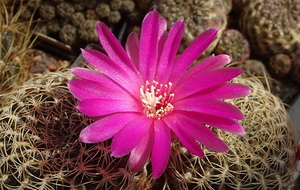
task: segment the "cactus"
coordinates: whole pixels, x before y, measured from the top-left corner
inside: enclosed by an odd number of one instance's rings
[[[85,18],[88,20],[96,20],[97,22],[98,18],[97,19],[98,16],[95,10],[89,9],[85,12]]]
[[[280,53],[284,53],[290,56],[294,50],[295,47],[299,46],[300,42],[300,29],[298,24],[300,19],[300,13],[299,0],[287,0],[283,1],[279,0],[243,0],[243,9],[242,14],[240,18],[240,26],[242,31],[246,36],[249,40],[254,53],[261,56],[269,56]]]
[[[110,23],[118,23],[120,21],[121,17],[121,15],[119,11],[111,11],[108,17],[109,18],[107,18]]]
[[[87,1],[83,0],[72,0],[67,1],[63,0],[27,0],[30,2],[28,12],[35,8],[37,9],[35,16],[36,18],[41,17],[42,21],[38,26],[43,34],[56,37],[62,42],[72,46],[79,46],[79,44],[85,44],[89,42],[95,42],[95,34],[95,30],[91,30],[86,26],[99,20],[103,21],[114,28],[123,17],[129,17],[132,12],[136,11],[135,7],[135,2],[132,0],[107,0],[103,1],[91,0]],[[23,19],[27,19],[25,16],[31,14],[25,14]],[[82,24],[89,21],[89,24]],[[70,34],[70,37],[65,34]]]
[[[64,25],[61,29],[59,33],[59,36],[62,41],[63,42],[67,44],[74,45],[76,42],[78,38],[78,31],[77,31],[78,29],[74,26],[70,24],[65,24],[67,25]]]
[[[233,2],[232,1],[234,0],[224,0],[223,2],[225,9],[226,14],[229,14],[231,11],[233,6]]]
[[[78,34],[79,38],[84,40],[85,41],[91,41],[96,42],[98,41],[98,37],[95,28],[98,21],[90,19],[87,20],[79,25]]]
[[[253,75],[257,77],[262,83],[266,88],[270,88],[272,89],[274,81],[271,79],[271,76],[267,70],[263,62],[253,59],[249,59],[241,62],[238,62],[236,66],[241,68],[245,70],[247,72],[243,75],[250,77],[249,76]]]
[[[169,26],[173,22],[182,18],[184,19],[186,25],[185,34],[182,41],[182,48],[180,49],[185,49],[197,36],[209,28],[219,28],[218,35],[214,41],[205,52],[205,56],[210,55],[213,50],[216,46],[221,37],[223,31],[224,31],[227,24],[227,11],[228,11],[225,7],[224,2],[220,0],[208,0],[188,1],[166,0],[154,0],[154,7],[159,11],[162,16],[167,19]]]
[[[215,132],[226,141],[230,148],[229,152],[225,154],[219,153],[206,149],[206,156],[202,159],[192,155],[176,143],[173,147],[173,151],[171,165],[165,176],[169,175],[172,180],[168,182],[169,186],[167,189],[247,189],[259,190],[261,189],[280,190],[285,190],[293,183],[292,176],[296,171],[296,156],[297,142],[293,136],[295,127],[292,124],[281,100],[264,89],[263,85],[255,78],[237,78],[232,81],[237,82],[249,86],[252,90],[252,94],[247,97],[228,101],[240,108],[243,111],[245,118],[242,123],[248,136],[242,137],[219,131]]]
[[[78,137],[81,130],[92,122],[92,118],[83,115],[74,108],[77,100],[69,93],[66,83],[72,76],[69,72],[55,72],[33,78],[2,98],[5,104],[0,111],[0,133],[5,135],[0,136],[0,189],[111,189],[151,189],[155,190],[170,189],[188,190],[193,189],[273,189],[284,190],[292,183],[291,177],[296,171],[295,167],[296,157],[296,141],[293,136],[292,126],[287,113],[280,99],[265,90],[261,83],[255,78],[238,78],[232,81],[247,85],[252,88],[252,94],[248,97],[230,100],[229,101],[243,111],[245,119],[241,121],[246,131],[247,136],[234,135],[217,129],[212,129],[230,148],[229,153],[217,153],[203,146],[206,156],[202,159],[189,153],[179,142],[175,141],[172,145],[171,159],[165,173],[162,177],[157,180],[153,181],[151,167],[147,164],[142,172],[130,173],[127,164],[128,157],[116,158],[110,156],[110,140],[101,143],[87,144],[78,141]]]
[[[104,18],[109,16],[111,9],[110,11],[110,6],[108,4],[104,3],[98,3],[95,9],[96,13],[98,14],[99,18]]]
[[[81,12],[76,12],[71,15],[70,20],[72,24],[72,25],[77,27],[82,23],[84,23],[86,19],[85,20],[85,15]]]
[[[65,19],[70,17],[75,11],[75,10],[74,6],[70,3],[66,2],[62,2],[58,4],[57,3],[56,8],[57,14],[63,18],[65,18]]]
[[[61,29],[61,27],[59,21],[60,20],[54,19],[46,23],[45,28],[47,31],[47,32],[52,33],[56,33],[60,31]]]
[[[0,189],[66,189],[75,188],[98,189],[119,189],[120,186],[127,186],[132,177],[127,168],[126,158],[116,158],[110,157],[109,141],[95,144],[85,144],[78,141],[79,132],[87,125],[91,122],[91,119],[77,112],[74,107],[76,102],[68,90],[66,83],[72,76],[68,73],[57,72],[39,76],[28,81],[21,87],[3,97],[3,101],[6,102],[0,113],[0,133],[5,135],[0,136]]]
[[[268,64],[270,72],[274,74],[275,76],[279,77],[283,77],[287,75],[291,69],[292,63],[291,65],[291,60],[289,56],[281,53],[279,54],[277,54],[270,57],[269,60]]]
[[[42,18],[42,19],[46,20],[50,20],[55,18],[57,13],[56,14],[56,9],[54,4],[48,1],[43,1],[40,6],[39,9],[39,14]]]
[[[250,55],[250,50],[249,43],[239,31],[234,29],[229,29],[224,31],[220,40],[214,51],[217,54],[226,54],[232,57],[233,61],[244,61],[248,59]]]
[[[122,2],[121,0],[111,0],[109,3],[110,6],[112,10],[119,10],[121,8]]]
[[[122,12],[124,12],[129,13],[134,11],[135,7],[135,2],[132,0],[123,0],[122,3],[120,10]]]

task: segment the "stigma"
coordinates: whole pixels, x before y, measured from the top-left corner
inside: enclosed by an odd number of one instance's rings
[[[146,116],[154,119],[160,119],[165,116],[170,114],[174,108],[172,104],[173,98],[174,100],[174,95],[171,91],[172,83],[170,82],[167,84],[160,84],[156,81],[152,81],[152,83],[149,83],[149,81],[146,81],[146,84],[140,88],[140,97],[144,108],[144,112]]]

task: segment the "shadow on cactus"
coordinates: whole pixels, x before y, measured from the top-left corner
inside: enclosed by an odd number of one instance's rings
[[[93,144],[86,144],[78,141],[79,132],[86,126],[91,123],[92,119],[81,114],[73,107],[76,103],[75,99],[70,93],[65,83],[72,77],[68,72],[58,72],[39,76],[28,81],[23,86],[16,89],[5,96],[5,106],[1,108],[0,121],[0,139],[0,188],[5,190],[12,189],[128,189],[180,189],[184,190],[197,189],[276,189],[281,190],[286,189],[292,183],[291,176],[296,172],[295,163],[296,142],[293,137],[292,126],[283,105],[279,99],[266,90],[260,82],[253,78],[244,79],[238,78],[234,81],[251,87],[253,93],[245,98],[231,100],[231,103],[243,111],[246,119],[242,121],[248,136],[240,136],[214,129],[214,131],[230,148],[229,153],[217,153],[209,149],[202,147],[205,152],[205,157],[201,159],[193,155],[178,142],[172,144],[171,158],[164,174],[158,179],[153,181],[151,168],[149,163],[140,173],[130,173],[127,165],[128,157],[116,158],[110,156],[110,140]]]

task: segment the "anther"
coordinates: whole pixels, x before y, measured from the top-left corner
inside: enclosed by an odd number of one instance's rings
[[[171,91],[172,83],[170,82],[167,84],[160,84],[156,81],[152,81],[151,86],[150,85],[149,81],[146,81],[145,86],[140,87],[140,97],[143,104],[144,109],[144,113],[149,117],[157,119],[159,119],[171,113],[173,109],[172,100],[173,102],[174,95]]]

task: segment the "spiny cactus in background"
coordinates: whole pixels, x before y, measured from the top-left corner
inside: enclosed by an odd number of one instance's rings
[[[213,42],[205,52],[205,55],[210,55],[213,50],[216,46],[221,37],[222,33],[225,29],[227,24],[227,20],[228,6],[230,1],[214,0],[183,1],[171,0],[153,0],[154,7],[159,11],[161,15],[167,19],[169,26],[170,26],[172,22],[184,18],[185,24],[185,34],[181,43],[183,47],[180,49],[185,49],[193,40],[203,32],[209,28],[220,28],[216,38]]]
[[[26,9],[26,12],[31,11],[31,7],[35,6],[37,10],[35,16],[40,18],[46,22],[39,22],[40,32],[46,35],[54,36],[58,36],[60,41],[69,45],[78,46],[78,44],[90,42],[99,42],[96,37],[94,24],[100,20],[106,22],[110,27],[115,28],[122,18],[129,18],[131,14],[136,12],[140,9],[136,5],[135,1],[131,0],[88,0],[90,1],[82,0],[31,0],[31,6]],[[54,26],[54,29],[51,27]]]
[[[173,142],[170,162],[163,176],[153,182],[150,164],[146,165],[143,171],[136,173],[130,173],[127,165],[128,157],[116,158],[110,156],[110,140],[101,143],[87,144],[78,141],[78,137],[81,130],[92,122],[92,118],[83,115],[74,108],[76,100],[69,92],[66,83],[72,76],[67,72],[57,72],[38,76],[29,80],[22,86],[7,94],[3,99],[5,104],[0,111],[0,131],[1,135],[0,140],[0,189],[67,189],[120,189],[133,190],[137,189],[168,190],[177,189],[181,190],[204,189],[249,189],[258,190],[262,189],[283,190],[292,183],[291,177],[295,172],[295,161],[296,142],[293,136],[292,126],[289,120],[287,113],[280,100],[264,89],[261,83],[254,79],[246,79],[238,78],[233,81],[250,86],[253,93],[247,97],[229,101],[241,109],[246,117],[242,122],[248,136],[240,136],[213,129],[218,135],[230,148],[229,153],[217,153],[204,147],[206,156],[201,159],[191,154],[178,142]]]
[[[270,57],[269,60],[268,64],[270,72],[274,74],[275,76],[279,77],[283,77],[287,75],[291,69],[292,63],[291,65],[291,60],[289,56],[285,54],[279,53],[281,54],[277,54]]]
[[[240,27],[242,31],[250,42],[253,52],[254,53],[261,56],[269,56],[280,53],[284,53],[291,56],[300,43],[300,29],[299,25],[300,17],[300,13],[299,0],[284,0],[286,1],[278,0],[242,0],[242,14],[240,18]]]
[[[232,57],[232,62],[239,61],[244,61],[248,59],[250,55],[250,49],[249,44],[247,40],[238,30],[233,29],[229,29],[224,31],[220,40],[214,51],[217,55],[220,54],[226,54]]]
[[[23,82],[28,79],[28,73],[31,66],[33,62],[30,57],[26,55],[26,50],[32,46],[34,42],[31,37],[33,33],[30,29],[30,27],[32,20],[25,22],[19,22],[18,19],[29,4],[25,4],[18,9],[14,3],[7,5],[8,2],[4,1],[0,1],[0,85],[0,95],[5,92],[10,90]]]

